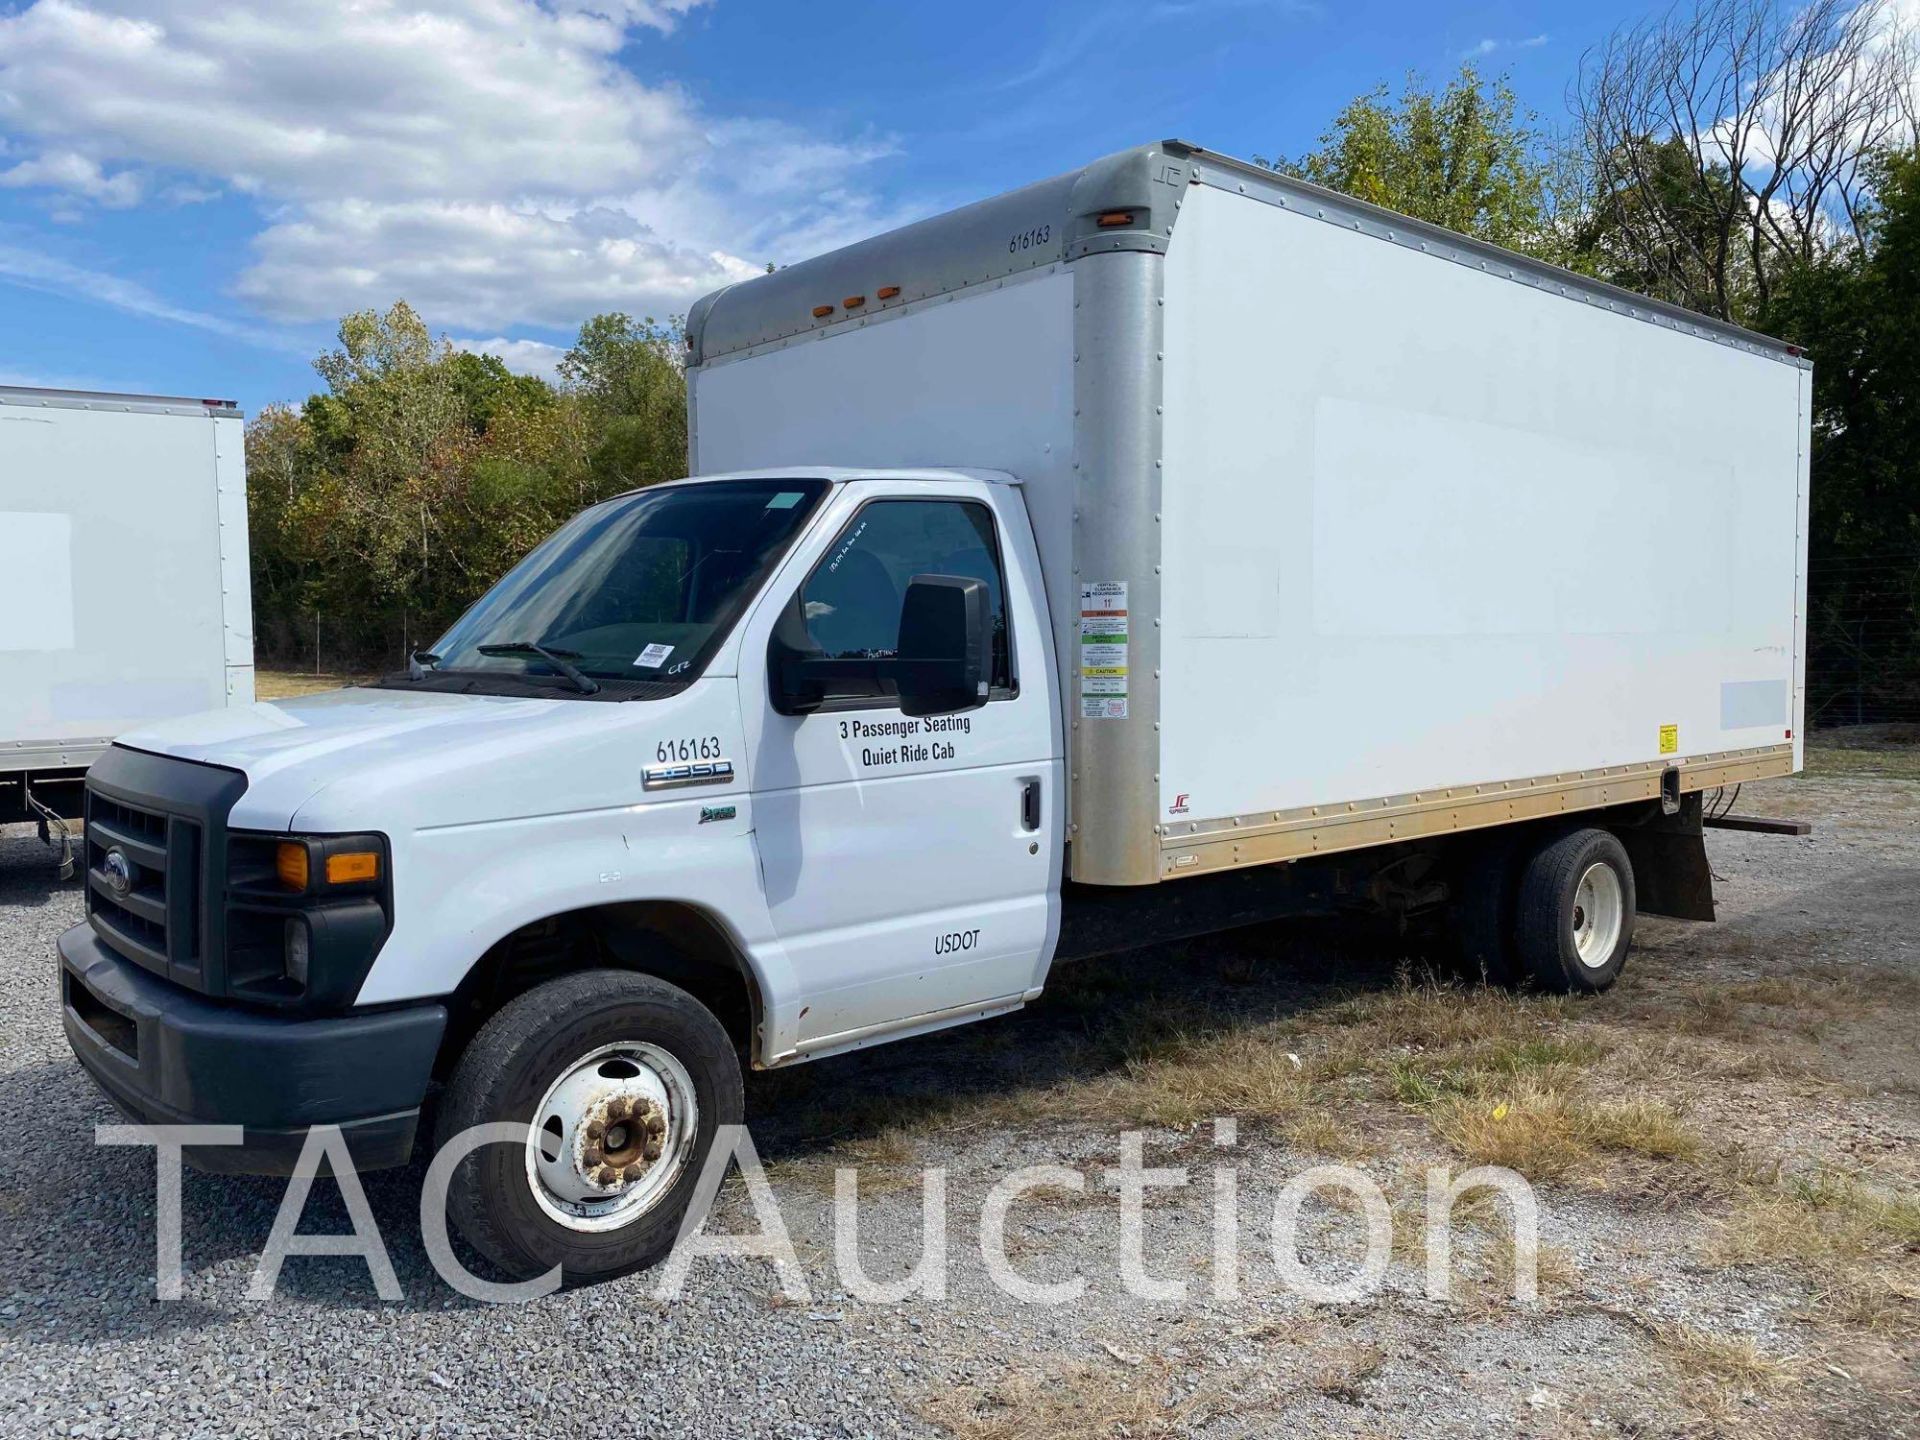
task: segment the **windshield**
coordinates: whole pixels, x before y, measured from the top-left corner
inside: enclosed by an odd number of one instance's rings
[[[564,668],[599,681],[686,681],[697,675],[759,583],[799,530],[827,485],[811,479],[704,482],[660,487],[610,501],[582,512],[527,555],[432,647],[432,672],[552,677],[567,689]]]

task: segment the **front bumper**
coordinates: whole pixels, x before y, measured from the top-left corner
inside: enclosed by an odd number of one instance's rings
[[[242,1145],[189,1147],[184,1157],[199,1169],[229,1173],[290,1174],[311,1127],[339,1125],[359,1170],[407,1163],[431,1071],[447,1020],[445,1007],[435,1002],[342,1017],[302,1018],[249,1011],[196,996],[119,957],[85,924],[66,931],[58,940],[65,1033],[80,1063],[122,1111],[142,1124],[237,1124],[245,1127]]]

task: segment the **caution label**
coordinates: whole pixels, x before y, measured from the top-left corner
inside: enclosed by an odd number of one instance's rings
[[[1130,641],[1127,581],[1087,582],[1080,585],[1080,717],[1087,719],[1125,719],[1128,714],[1129,645]]]
[[[1663,756],[1679,753],[1679,728],[1676,723],[1659,726],[1659,754]]]

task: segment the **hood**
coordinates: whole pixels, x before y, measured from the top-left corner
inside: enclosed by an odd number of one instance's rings
[[[320,830],[385,828],[396,823],[389,797],[407,796],[417,801],[451,790],[466,797],[451,821],[503,818],[516,802],[480,777],[495,778],[519,756],[591,749],[595,740],[631,726],[626,712],[660,709],[657,705],[591,704],[564,700],[356,688],[280,701],[257,703],[175,720],[131,732],[116,742],[128,747],[243,771],[249,786],[232,813],[235,828],[286,830],[300,825]]]

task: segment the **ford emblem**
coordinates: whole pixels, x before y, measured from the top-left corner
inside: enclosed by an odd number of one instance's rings
[[[107,853],[103,866],[108,887],[117,896],[124,897],[130,894],[134,885],[134,867],[124,852],[116,846]]]

